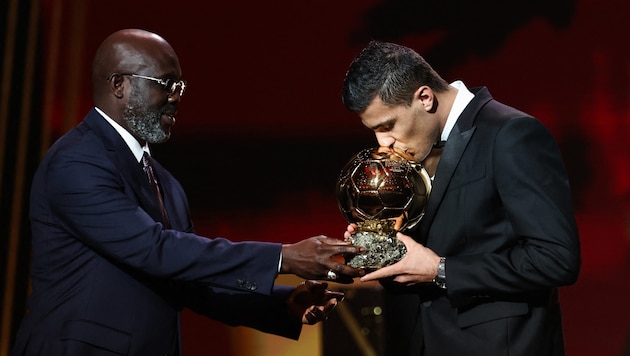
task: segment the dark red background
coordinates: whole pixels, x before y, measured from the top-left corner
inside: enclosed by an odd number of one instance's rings
[[[175,2],[139,0],[117,1],[43,0],[45,10],[43,42],[48,54],[58,50],[59,60],[55,75],[51,122],[54,138],[76,123],[91,105],[90,61],[101,40],[115,30],[131,27],[149,29],[165,37],[178,53],[189,88],[181,104],[172,140],[156,148],[157,158],[172,171],[187,189],[199,232],[207,236],[225,236],[235,240],[260,240],[292,242],[321,233],[340,238],[345,225],[337,210],[333,190],[337,172],[353,152],[375,143],[370,132],[362,127],[357,117],[343,109],[339,90],[348,64],[370,38],[392,41],[411,46],[426,57],[448,80],[463,79],[468,86],[487,85],[495,98],[539,117],[552,131],[563,150],[573,189],[583,246],[584,268],[577,285],[562,289],[568,355],[620,355],[629,335],[630,309],[627,302],[630,166],[629,117],[630,50],[628,44],[630,3],[622,0],[607,1],[589,0],[536,1],[492,0],[442,2],[357,0],[351,1],[209,2],[182,0]],[[216,354],[231,355],[225,326],[184,313],[184,347],[188,355],[204,355],[210,346]],[[59,37],[49,30],[61,22]],[[56,48],[52,39],[61,38]]]

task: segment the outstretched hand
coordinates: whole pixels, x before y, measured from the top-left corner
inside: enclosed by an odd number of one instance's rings
[[[360,254],[365,252],[365,248],[353,245],[349,242],[320,235],[303,240],[294,244],[285,244],[282,248],[282,265],[280,273],[293,274],[306,279],[322,279],[333,280],[339,283],[352,283],[353,278],[362,276],[366,273],[361,269],[348,266],[343,262],[343,255],[353,255]]]
[[[312,325],[318,322],[327,320],[329,315],[334,309],[338,303],[342,301],[344,297],[344,293],[327,290],[328,283],[324,282],[319,282],[311,280],[306,280],[297,286],[295,290],[290,294],[287,300],[288,307],[291,314],[296,320],[300,320],[302,324]]]

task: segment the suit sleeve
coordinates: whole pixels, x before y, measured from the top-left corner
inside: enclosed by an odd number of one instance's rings
[[[68,232],[83,244],[68,246],[78,251],[66,251],[77,258],[90,258],[78,250],[86,248],[93,250],[111,262],[131,269],[140,274],[179,281],[194,281],[265,294],[271,293],[278,266],[281,245],[273,243],[245,242],[235,243],[223,238],[208,238],[189,233],[173,230],[165,230],[142,209],[135,192],[133,175],[122,171],[110,156],[105,156],[100,149],[69,149],[60,148],[52,157],[45,173],[46,199],[51,205],[52,216],[45,217],[44,225],[60,226],[49,235],[52,240],[57,232],[60,238]]]
[[[246,326],[260,331],[298,340],[302,327],[301,321],[295,320],[290,316],[286,300],[295,287],[283,286],[275,286],[271,295],[265,295],[242,292],[226,289],[197,285],[186,293],[186,306],[198,313],[231,326]]]
[[[529,117],[507,121],[499,130],[493,141],[485,143],[492,146],[488,177],[493,177],[492,193],[487,196],[480,195],[484,201],[474,206],[477,219],[476,225],[481,225],[482,231],[475,230],[480,236],[470,237],[483,241],[478,246],[485,246],[487,250],[471,248],[472,253],[447,259],[446,268],[448,292],[450,296],[467,295],[506,295],[533,292],[575,283],[580,267],[580,252],[578,232],[573,213],[569,183],[558,148],[550,132],[536,119]],[[493,214],[498,215],[494,221],[487,217]]]

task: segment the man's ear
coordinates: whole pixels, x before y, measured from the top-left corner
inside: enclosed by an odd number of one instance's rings
[[[414,94],[414,100],[419,101],[421,105],[427,112],[431,112],[435,111],[435,96],[433,90],[428,86],[424,85],[419,87]]]
[[[110,77],[109,81],[110,85],[110,90],[112,91],[113,95],[120,99],[121,98],[123,97],[124,91],[124,78],[122,75],[118,74],[114,74]]]

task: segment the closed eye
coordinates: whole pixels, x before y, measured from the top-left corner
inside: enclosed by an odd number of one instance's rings
[[[371,129],[376,132],[388,132],[392,130],[394,128],[396,120],[395,119],[391,119],[372,127]]]

